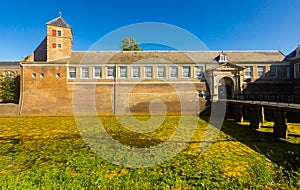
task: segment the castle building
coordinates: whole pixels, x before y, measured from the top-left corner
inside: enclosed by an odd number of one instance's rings
[[[149,107],[153,106],[155,112],[162,109],[155,110],[155,104],[160,105],[158,99],[164,103],[166,112],[180,112],[184,106],[186,112],[196,112],[195,103],[200,109],[204,109],[207,100],[215,100],[227,98],[269,99],[280,98],[284,101],[291,100],[291,95],[299,96],[300,83],[296,80],[300,77],[300,47],[286,57],[279,50],[261,51],[97,51],[72,51],[72,28],[61,16],[47,23],[47,30],[46,37],[32,54],[20,62],[21,73],[20,114],[72,114],[74,110],[74,105],[80,105],[82,112],[88,112],[92,104],[99,113],[108,113],[149,112]],[[92,94],[93,102],[86,97]]]

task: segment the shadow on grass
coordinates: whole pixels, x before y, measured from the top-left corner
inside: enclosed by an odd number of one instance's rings
[[[264,155],[274,163],[278,164],[278,165],[283,167],[287,170],[298,170],[300,167],[300,138],[298,144],[291,143],[283,139],[275,138],[271,132],[264,132],[253,129],[248,125],[242,125],[235,122],[231,120],[225,120],[221,129],[221,131],[254,150]],[[200,116],[201,119],[208,121],[209,117],[205,116]],[[290,134],[290,136],[300,137],[300,135],[294,135]],[[262,126],[265,128],[269,128],[269,126]]]

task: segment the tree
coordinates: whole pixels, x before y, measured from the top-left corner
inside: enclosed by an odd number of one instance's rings
[[[141,51],[142,49],[140,48],[140,44],[132,37],[128,37],[126,38],[125,38],[121,40],[122,44],[120,47],[121,50],[122,48],[122,51]]]
[[[2,92],[1,97],[3,102],[10,103],[15,101],[17,96],[16,89],[17,91],[16,84],[16,79],[13,72],[7,71],[2,74]]]

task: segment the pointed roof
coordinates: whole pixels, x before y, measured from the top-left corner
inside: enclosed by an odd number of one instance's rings
[[[297,58],[299,58],[300,56],[300,45],[298,45],[298,47],[296,49],[286,56],[285,60],[288,60],[286,61],[291,60]]]
[[[56,26],[60,27],[71,28],[71,27],[62,17],[62,16],[57,17],[59,18],[54,19],[47,23],[47,25]]]

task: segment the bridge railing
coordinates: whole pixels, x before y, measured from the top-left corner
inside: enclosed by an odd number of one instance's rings
[[[273,102],[280,103],[300,103],[300,97],[298,96],[288,96],[270,95],[258,95],[260,96],[254,95],[242,95],[244,96],[239,96],[234,99],[239,100],[244,100],[261,101]]]

